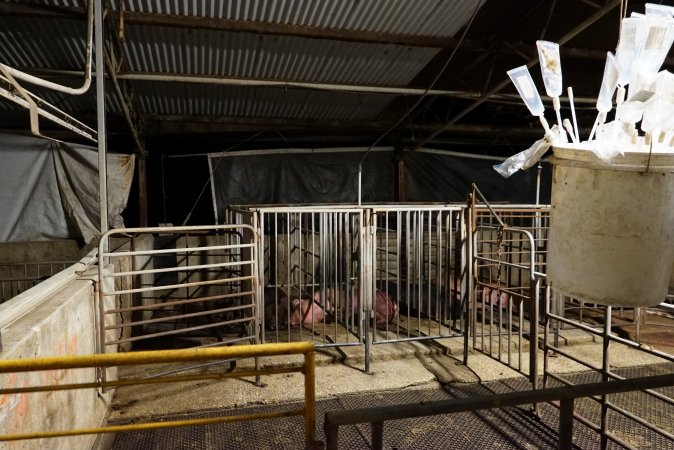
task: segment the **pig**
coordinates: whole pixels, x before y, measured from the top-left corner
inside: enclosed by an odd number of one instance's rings
[[[354,290],[352,294],[347,293],[333,288],[325,288],[314,291],[314,302],[323,305],[326,312],[333,317],[338,312],[345,314],[348,308],[355,316],[359,311],[360,308],[358,290]],[[391,296],[382,290],[377,289],[375,293],[374,305],[375,317],[375,326],[381,327],[392,321],[398,315],[398,306]]]
[[[298,299],[300,298],[294,298],[289,302],[290,313],[289,320],[287,317],[283,317],[284,320],[288,319],[288,324],[292,327],[302,325],[308,325],[323,322],[325,315],[324,309],[316,302],[312,299],[308,298]]]
[[[398,292],[398,286],[395,282],[389,281],[386,282],[381,280],[377,282],[378,287],[390,295],[399,304],[403,311],[410,315],[422,314],[421,315],[435,320],[439,320],[438,313],[444,319],[451,319],[455,320],[461,317],[463,306],[460,296],[460,292],[454,288],[453,279],[450,279],[450,284],[449,295],[443,287],[438,293],[438,288],[433,284],[423,283],[419,284],[411,283],[408,285],[404,283],[399,286],[400,292]],[[399,294],[400,298],[395,299]]]
[[[486,287],[479,288],[479,293],[481,293],[481,297],[484,301],[492,306],[492,307],[507,310],[508,306],[508,293],[502,290],[499,295],[498,290],[492,287]],[[518,308],[516,302],[513,302],[513,311],[517,311]]]
[[[315,302],[307,295],[295,289],[289,289],[293,293],[291,301],[284,290],[279,287],[267,286],[264,290],[264,315],[263,322],[266,330],[274,331],[278,328],[284,328],[288,325],[293,326],[306,325],[312,323],[322,322],[325,317],[325,311],[319,304]]]

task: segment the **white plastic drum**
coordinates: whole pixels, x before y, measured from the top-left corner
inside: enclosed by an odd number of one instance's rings
[[[674,263],[674,154],[651,154],[631,153],[615,157],[607,164],[588,150],[565,148],[554,148],[552,197],[547,270],[548,279],[552,287],[564,294],[598,304],[617,306],[649,306],[659,304],[666,296]]]

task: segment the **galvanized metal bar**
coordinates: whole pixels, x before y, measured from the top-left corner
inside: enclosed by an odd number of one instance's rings
[[[129,342],[133,342],[146,339],[167,336],[176,335],[192,331],[203,330],[220,326],[229,325],[240,323],[250,322],[255,319],[251,317],[246,318],[233,319],[216,322],[213,322],[203,325],[182,328],[178,328],[168,331],[144,334],[141,336],[127,338],[123,338],[105,342],[106,346]]]
[[[180,265],[175,267],[156,269],[136,270],[121,272],[116,272],[107,276],[113,278],[146,274],[169,273],[193,271],[205,269],[242,266],[253,264],[254,260],[239,260],[241,261],[195,265],[191,265],[188,260],[185,265]],[[184,257],[189,258],[189,253]],[[248,246],[248,248],[252,248],[252,246]]]
[[[99,190],[100,234],[103,235],[108,231],[108,206],[107,183],[107,141],[105,103],[105,78],[104,57],[105,53],[103,32],[103,6],[101,1],[93,1],[94,14],[95,44],[96,51],[95,53],[96,73],[100,75],[96,77],[97,127],[98,162],[99,182]],[[101,244],[107,252],[107,239],[101,239]]]
[[[203,303],[215,300],[220,300],[224,299],[251,296],[256,293],[252,291],[245,291],[219,295],[194,298],[182,300],[170,301],[142,306],[135,306],[110,309],[106,310],[106,314],[111,314],[132,311],[141,311],[165,308],[171,306],[179,306],[196,303]]]
[[[602,345],[602,369],[600,372],[602,375],[602,382],[606,383],[609,381],[610,365],[610,359],[611,313],[611,306],[606,306]],[[608,404],[609,402],[607,394],[603,394],[601,400],[601,426],[600,443],[602,450],[606,449],[608,445],[608,439],[606,435],[608,428]]]
[[[160,318],[126,322],[122,324],[105,326],[104,329],[108,330],[128,328],[144,324],[168,322],[178,319],[197,317],[225,312],[237,311],[249,309],[255,311],[255,304],[249,304],[208,310],[191,313],[174,315]],[[252,318],[245,318],[240,321],[245,321],[252,320]],[[187,331],[192,329],[180,329],[180,331]],[[236,321],[228,321],[228,323],[236,323]],[[110,314],[108,311],[106,314]]]
[[[170,249],[145,250],[129,251],[105,252],[100,254],[101,257],[118,258],[122,258],[131,256],[150,255],[177,254],[223,250],[253,248],[254,244],[230,244],[226,245],[217,245],[205,247],[190,247]],[[150,234],[158,233],[155,231],[134,231],[127,229],[123,230],[113,230],[117,234],[145,233]],[[177,227],[166,227],[161,229],[161,233],[164,234],[175,232],[182,232],[191,230],[176,230]],[[218,231],[223,229],[222,226],[213,226],[210,230]],[[227,224],[226,228],[235,228]],[[206,229],[201,228],[200,231],[206,231]]]
[[[242,281],[253,280],[256,275],[249,275],[251,276],[236,277],[218,280],[210,280],[195,282],[158,286],[139,288],[119,290],[105,292],[104,295],[114,295],[132,293],[148,292],[166,290],[179,289],[192,286],[208,286]]]

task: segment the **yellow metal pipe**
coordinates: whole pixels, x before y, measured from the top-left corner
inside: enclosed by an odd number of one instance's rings
[[[225,416],[210,418],[184,420],[164,422],[157,422],[111,426],[99,428],[81,429],[76,430],[49,432],[40,432],[8,435],[0,435],[0,441],[11,441],[33,439],[63,437],[90,434],[123,432],[169,428],[199,425],[204,425],[251,420],[269,419],[296,416],[304,414],[304,410],[293,410],[289,411],[261,413],[243,415]]]
[[[291,367],[287,368],[270,368],[258,370],[242,370],[231,372],[165,377],[141,379],[126,379],[111,381],[107,381],[39,386],[23,387],[0,389],[0,395],[9,394],[71,390],[76,389],[99,388],[109,388],[125,386],[140,385],[208,380],[215,379],[235,378],[262,375],[274,375],[290,373],[303,372],[303,367]]]
[[[206,348],[148,351],[135,352],[37,358],[6,360],[0,361],[0,373],[94,367],[121,366],[130,365],[209,360],[270,356],[309,353],[314,351],[314,342],[296,342],[294,343],[279,343]]]
[[[304,370],[305,393],[304,416],[305,438],[305,445],[307,449],[313,448],[315,441],[315,400],[315,351],[305,353]]]

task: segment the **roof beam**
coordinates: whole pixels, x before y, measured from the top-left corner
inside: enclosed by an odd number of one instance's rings
[[[389,128],[391,123],[384,121],[349,121],[341,120],[241,117],[223,117],[180,115],[148,115],[144,117],[146,126],[145,130],[148,135],[153,134],[214,133],[226,133],[248,131],[279,131],[295,130],[321,132],[321,130],[340,129],[348,129],[354,133],[364,132],[368,133]],[[520,127],[464,124],[457,124],[445,129],[443,124],[425,124],[423,125],[412,125],[415,129],[430,132],[441,128],[446,131],[456,134],[461,134],[487,136],[541,136],[541,130],[536,127]]]
[[[200,29],[233,32],[245,32],[264,35],[277,35],[354,42],[389,44],[417,47],[454,49],[459,40],[452,37],[437,37],[332,28],[322,28],[264,22],[163,14],[125,11],[122,13],[118,10],[111,13],[109,18],[120,24],[120,16],[123,23],[129,25],[161,26],[192,29]],[[29,16],[52,18],[79,19],[83,17],[83,9],[55,7],[31,4],[5,3],[0,1],[0,15]],[[519,42],[497,42],[489,45],[481,40],[466,39],[461,45],[462,49],[481,53],[492,51],[505,54],[532,53],[531,44]],[[561,47],[562,56],[604,60],[607,52],[603,50]]]
[[[505,79],[492,88],[477,100],[457,114],[444,125],[424,139],[417,145],[422,148],[425,144],[434,139],[440,134],[451,129],[457,122],[484,102],[488,101],[490,97],[494,96],[511,83],[510,79]],[[620,0],[609,0],[604,7],[568,32],[563,36],[555,41],[559,43],[560,47],[599,20],[620,4]],[[530,69],[539,62],[537,57],[533,57],[526,65]]]
[[[276,35],[335,40],[353,42],[391,44],[406,46],[439,48],[454,47],[458,40],[451,37],[437,37],[347,29],[311,27],[298,25],[266,22],[177,15],[124,11],[121,15],[124,23],[134,25],[162,26],[195,29],[213,30],[233,32],[243,32],[266,35]],[[120,12],[115,10],[114,15],[116,20],[120,20]]]

